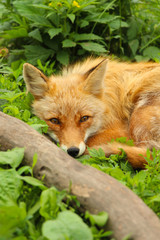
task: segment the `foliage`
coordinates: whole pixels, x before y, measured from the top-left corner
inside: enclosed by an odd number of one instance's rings
[[[17,148],[4,152],[0,152],[0,175],[1,179],[0,188],[0,239],[7,240],[25,240],[29,239],[36,240],[59,240],[57,239],[80,240],[84,238],[87,240],[99,240],[112,234],[112,232],[101,229],[106,223],[108,219],[107,213],[102,212],[97,215],[93,215],[88,212],[82,218],[75,212],[78,210],[79,204],[75,197],[68,194],[65,190],[60,192],[53,187],[49,188],[45,187],[42,182],[33,177],[33,168],[36,163],[37,158],[35,154],[34,159],[33,167],[25,166],[20,167],[24,154],[24,148]],[[74,208],[71,206],[74,202]]]
[[[4,64],[1,65],[0,72],[5,73],[0,75],[0,110],[9,115],[13,116],[22,120],[30,125],[41,133],[46,132],[48,127],[47,126],[44,121],[42,121],[31,113],[31,103],[33,99],[33,97],[30,93],[26,94],[22,75],[22,64],[20,64],[19,68],[15,69],[17,66],[17,62],[13,62],[15,63],[12,63],[11,68],[7,66]]]
[[[4,47],[0,51],[1,56],[6,56],[9,63],[17,59],[22,58],[31,63],[36,65],[39,58],[43,64],[48,60],[57,66],[57,62],[64,65],[81,58],[89,54],[106,54],[119,56],[138,61],[151,59],[155,61],[160,61],[160,50],[159,46],[160,40],[159,30],[160,26],[159,7],[159,2],[155,0],[139,1],[141,0],[95,0],[39,0],[35,2],[34,0],[26,0],[22,1],[14,0],[3,0],[0,4],[1,13],[0,28],[0,44]]]
[[[153,149],[152,153],[147,149],[147,157],[145,158],[148,163],[145,170],[135,171],[127,161],[126,163],[126,156],[123,150],[121,155],[112,155],[108,158],[105,157],[105,154],[102,149],[97,150],[93,149],[89,149],[90,156],[83,156],[79,158],[79,161],[86,165],[90,165],[110,175],[115,178],[123,184],[128,187],[140,197],[160,218],[160,150]],[[154,158],[151,161],[151,155]]]

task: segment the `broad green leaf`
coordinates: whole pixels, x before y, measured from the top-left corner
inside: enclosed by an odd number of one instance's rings
[[[48,30],[48,34],[50,35],[50,39],[51,39],[55,36],[59,34],[61,31],[62,33],[62,28],[52,28]]]
[[[128,26],[127,22],[121,21],[120,19],[117,19],[113,20],[113,21],[109,23],[110,28],[114,30],[115,30],[119,29],[123,27],[124,29],[124,27],[127,28],[128,28]]]
[[[123,180],[123,179],[125,175],[121,169],[119,168],[114,168],[113,171],[111,171],[110,175],[115,178],[119,180]]]
[[[146,171],[142,170],[136,174],[133,178],[133,182],[134,181],[137,183],[143,182],[142,183],[144,182],[146,178],[148,173]]]
[[[21,226],[26,217],[26,212],[25,207],[24,205],[20,207],[16,206],[1,206],[0,209],[0,239],[7,239],[7,236],[9,240],[10,239],[9,237],[13,236],[13,234],[18,227]]]
[[[68,65],[69,63],[69,53],[67,51],[63,50],[59,51],[58,51],[57,55],[57,59],[60,63],[64,65]]]
[[[65,239],[80,240],[84,239],[87,240],[93,240],[93,237],[91,231],[88,226],[84,223],[80,217],[74,213],[70,211],[62,211],[64,212],[60,212],[56,220],[50,220],[45,222],[42,227],[42,234],[50,240],[67,240]]]
[[[137,38],[138,30],[139,28],[137,20],[133,17],[134,18],[130,18],[130,20],[128,24],[129,24],[129,27],[127,31],[127,36],[129,40],[132,40]]]
[[[159,202],[160,205],[160,193],[152,197],[151,198],[149,202]]]
[[[160,48],[154,46],[150,46],[148,47],[143,51],[143,55],[148,57],[153,60],[154,60],[158,59],[160,62]]]
[[[40,189],[45,190],[46,188],[43,183],[39,180],[33,177],[29,176],[18,176],[19,179],[24,181],[29,184],[33,186],[39,187]]]
[[[73,36],[76,42],[77,41],[92,40],[98,40],[103,39],[99,36],[91,33],[87,34],[74,34]]]
[[[40,197],[40,203],[41,207],[40,210],[40,214],[47,220],[52,219],[56,217],[59,209],[59,206],[57,204],[57,191],[56,189],[52,187],[53,188],[46,189],[48,190],[43,191]]]
[[[44,124],[31,124],[30,126],[40,133],[40,134],[45,133],[47,132],[48,128],[48,126]]]
[[[26,45],[24,46],[25,50],[25,55],[30,63],[35,64],[37,64],[37,59],[40,59],[42,62],[47,60],[48,58],[54,54],[54,51],[50,49],[47,49],[39,45]]]
[[[100,14],[98,13],[96,14],[94,14],[90,15],[84,19],[86,20],[90,22],[90,21],[103,24],[109,24],[114,21],[120,18],[118,17],[120,16],[110,15],[107,13],[103,13],[100,17]]]
[[[0,185],[0,206],[3,206],[16,205],[16,201],[20,195],[22,185],[22,181],[19,179],[19,175],[17,173],[14,169],[9,169],[11,170],[0,170],[0,180],[1,178]]]
[[[33,38],[39,41],[39,42],[43,42],[39,29],[36,29],[32,31],[28,34],[28,36]]]
[[[62,43],[62,44],[64,48],[75,47],[76,45],[76,43],[69,39],[65,39]]]
[[[139,46],[139,43],[138,39],[135,39],[131,41],[130,40],[129,45],[134,56],[135,56],[135,55],[137,51]]]
[[[48,21],[46,17],[38,15],[39,14],[33,14],[29,15],[31,14],[26,14],[26,18],[27,18],[32,21],[35,26],[39,25],[42,26],[47,27],[51,27],[52,26],[50,22]]]
[[[89,22],[85,20],[81,20],[80,23],[80,28],[83,28],[89,25]]]
[[[0,99],[4,99],[8,101],[13,102],[13,101],[21,96],[25,95],[25,93],[23,92],[17,93],[14,91],[10,91],[12,92],[7,92],[3,94],[1,94]]]
[[[78,44],[84,49],[88,51],[94,52],[105,53],[106,51],[106,50],[103,45],[97,44],[99,43],[89,42],[83,42]]]
[[[5,165],[7,165],[5,164],[12,166],[10,167],[17,168],[19,166],[23,159],[24,155],[24,148],[14,148],[14,149],[6,151],[7,152],[2,152],[1,150],[0,155],[0,164]]]
[[[22,28],[18,27],[20,28],[10,30],[6,30],[2,36],[1,37],[8,39],[18,38],[23,37],[27,37],[28,35],[27,30],[24,28]]]
[[[135,58],[137,62],[142,62],[140,61],[147,62],[150,60],[150,57],[147,56],[137,55],[136,54]]]
[[[102,227],[107,223],[108,217],[108,213],[106,212],[101,212],[96,215],[95,214],[91,214],[88,212],[86,212],[85,218],[89,219],[92,225],[96,225],[100,227]]]
[[[75,14],[67,14],[67,16],[71,21],[73,24],[75,19]]]
[[[105,158],[105,154],[103,150],[100,148],[97,150],[93,148],[88,148],[89,153],[92,158]]]
[[[32,174],[32,168],[29,166],[24,166],[20,168],[17,170],[17,171],[19,175],[21,175],[25,173],[26,174]]]
[[[26,123],[28,121],[31,115],[31,112],[29,110],[25,109],[22,116],[22,118]]]

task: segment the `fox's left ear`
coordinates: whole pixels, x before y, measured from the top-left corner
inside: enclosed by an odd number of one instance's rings
[[[103,91],[104,81],[106,74],[107,68],[107,64],[108,60],[107,59],[103,59],[99,64],[92,68],[88,71],[85,73],[86,83],[85,87],[84,89],[88,92],[92,94],[97,96],[101,95]]]
[[[28,63],[25,63],[23,66],[23,76],[26,83],[27,91],[32,93],[35,98],[41,98],[43,97],[46,90],[47,90],[47,86],[48,78],[38,69],[32,65]]]

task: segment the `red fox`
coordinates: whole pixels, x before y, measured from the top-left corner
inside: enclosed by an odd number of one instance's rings
[[[144,168],[146,162],[142,155],[145,155],[148,147],[151,151],[153,147],[160,149],[160,64],[156,63],[132,63],[120,62],[99,57],[100,58],[89,58],[83,62],[75,64],[63,69],[61,75],[54,75],[47,77],[39,70],[30,64],[25,63],[23,72],[28,92],[32,93],[35,99],[33,103],[34,113],[41,119],[45,120],[49,127],[49,134],[54,141],[59,143],[61,148],[67,152],[70,156],[77,157],[88,152],[86,146],[98,149],[102,148],[107,156],[114,154],[120,153],[122,148],[126,152],[128,160],[134,168]],[[134,141],[134,146],[130,146],[120,143],[109,141],[121,137],[125,137]]]

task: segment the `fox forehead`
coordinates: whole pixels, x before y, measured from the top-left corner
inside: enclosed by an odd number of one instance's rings
[[[81,116],[84,115],[90,115],[94,116],[103,114],[105,110],[105,109],[102,102],[98,99],[91,95],[86,94],[82,92],[75,87],[75,90],[74,88],[70,88],[68,89],[64,87],[62,90],[56,87],[55,91],[45,93],[47,94],[42,99],[36,100],[34,101],[33,106],[34,111],[40,118],[47,119],[54,117],[56,117],[65,116],[67,121],[67,118],[72,116],[73,119],[76,114]]]

